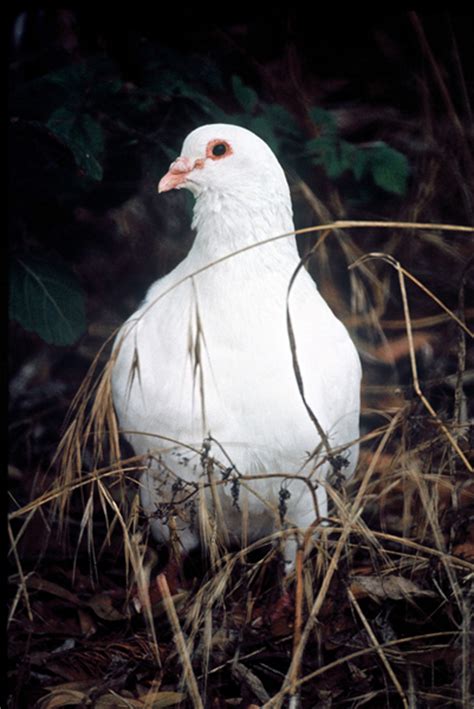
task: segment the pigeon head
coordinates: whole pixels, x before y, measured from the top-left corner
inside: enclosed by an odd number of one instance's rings
[[[169,170],[159,183],[158,191],[163,192],[175,189],[187,188],[197,199],[204,193],[211,193],[248,196],[276,196],[289,198],[288,186],[283,170],[271,149],[261,138],[245,128],[229,124],[210,124],[198,128],[189,134],[183,144],[181,154],[171,165]]]

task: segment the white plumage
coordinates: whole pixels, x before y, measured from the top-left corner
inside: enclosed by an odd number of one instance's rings
[[[289,282],[300,260],[293,235],[224,258],[232,253],[294,229],[289,188],[281,166],[267,144],[245,128],[216,123],[198,128],[185,139],[181,154],[159,184],[160,191],[185,187],[196,197],[193,224],[197,236],[187,257],[169,274],[152,285],[139,309],[122,327],[115,344],[116,361],[113,372],[113,395],[120,426],[138,454],[149,454],[150,468],[141,478],[141,499],[156,538],[166,542],[173,527],[184,552],[193,549],[211,532],[223,540],[245,544],[273,533],[284,522],[304,529],[316,519],[315,498],[322,516],[327,512],[326,492],[316,481],[328,475],[330,464],[317,465],[327,455],[323,445],[316,456],[310,457],[320,443],[318,432],[304,405],[295,375],[286,317],[286,301]],[[308,272],[300,269],[290,293],[290,313],[306,400],[333,448],[353,442],[359,435],[360,361],[348,333],[323,300]],[[349,462],[345,474],[353,473],[359,449],[356,443],[345,452]],[[294,539],[288,539],[285,556],[291,567],[295,551]],[[316,495],[301,477],[306,477],[316,489]]]

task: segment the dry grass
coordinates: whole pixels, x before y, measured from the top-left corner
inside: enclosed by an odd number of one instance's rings
[[[98,354],[71,407],[65,432],[51,470],[57,471],[52,485],[10,514],[11,552],[16,569],[9,621],[11,631],[27,621],[34,632],[37,598],[56,598],[79,615],[91,634],[104,638],[118,626],[124,648],[129,684],[124,686],[113,672],[100,679],[104,658],[91,641],[69,651],[69,662],[83,668],[64,683],[64,666],[55,677],[53,656],[47,654],[41,671],[51,677],[39,704],[43,709],[92,701],[94,706],[293,706],[471,706],[472,644],[471,626],[474,567],[473,511],[474,480],[463,384],[472,373],[466,347],[474,337],[463,310],[447,304],[390,253],[361,252],[356,233],[398,235],[405,232],[412,238],[429,239],[442,253],[446,248],[444,233],[455,239],[474,231],[467,227],[438,224],[339,221],[299,231],[321,236],[305,260],[321,257],[332,238],[351,265],[350,274],[353,332],[363,353],[377,340],[392,348],[393,360],[409,362],[411,396],[398,384],[364,383],[362,453],[355,478],[346,489],[325,484],[334,508],[327,527],[316,524],[306,532],[282,529],[270,538],[233,553],[217,540],[218,513],[203,506],[203,490],[197,491],[208,556],[205,568],[179,590],[169,588],[166,578],[152,570],[157,559],[139,512],[137,474],[148,462],[137,457],[123,458],[111,396],[110,379],[113,358]],[[75,539],[70,589],[47,580],[42,562],[25,567],[18,549],[35,517],[52,533]],[[423,346],[414,336],[416,330],[439,337],[440,327],[457,345],[457,371],[443,374],[452,400],[439,411],[419,373],[418,360]],[[289,579],[291,605],[277,618],[270,612],[281,591],[277,549],[265,545],[295,531],[300,539],[295,575]],[[112,551],[119,560],[120,576],[113,596],[101,588],[110,568],[107,555]],[[94,583],[81,594],[74,590],[85,556],[89,556]],[[396,287],[387,292],[389,269],[396,272]],[[223,477],[215,474],[207,485],[223,485]],[[243,476],[238,483],[251,487],[252,476]],[[248,556],[260,552],[251,564]]]

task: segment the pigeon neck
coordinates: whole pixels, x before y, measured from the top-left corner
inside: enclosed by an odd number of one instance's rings
[[[291,233],[294,229],[291,206],[289,195],[275,195],[273,200],[264,202],[257,199],[249,203],[248,199],[232,193],[232,195],[208,191],[200,194],[196,201],[192,226],[197,232],[193,247],[193,256],[206,258],[210,261],[280,235]],[[289,236],[271,242],[264,248],[271,250],[273,257],[280,255],[286,262],[293,263],[299,259],[294,236]]]

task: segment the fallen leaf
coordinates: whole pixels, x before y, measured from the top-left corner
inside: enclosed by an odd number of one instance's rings
[[[94,612],[99,617],[104,620],[112,621],[128,619],[130,616],[129,612],[124,612],[119,610],[114,606],[112,597],[106,593],[100,593],[90,598],[87,604]]]
[[[65,688],[56,688],[38,702],[38,706],[41,709],[54,709],[58,707],[71,706],[76,706],[80,705],[88,699],[88,693],[77,689],[69,689]]]
[[[412,581],[400,576],[393,575],[381,576],[364,576],[360,575],[351,577],[351,590],[356,598],[361,598],[368,597],[378,601],[388,598],[395,600],[399,600],[414,597],[434,597],[437,595],[432,591],[423,589],[418,585]]]
[[[184,701],[186,695],[183,693],[172,691],[163,691],[159,692],[154,692],[144,695],[141,705],[142,706],[148,709],[163,709],[174,706]]]
[[[268,702],[270,700],[270,696],[267,692],[262,682],[251,670],[241,663],[237,662],[232,664],[231,672],[234,678],[239,682],[243,682],[260,701],[264,703]]]
[[[82,609],[78,609],[78,614],[80,625],[81,630],[84,636],[89,637],[97,632],[97,627],[95,622],[91,614],[87,611]]]
[[[58,584],[43,579],[36,574],[33,574],[27,578],[26,583],[28,587],[51,594],[76,605],[83,605],[82,601],[73,593],[64,588]]]
[[[97,679],[87,679],[78,681],[61,683],[60,685],[56,685],[52,686],[50,685],[46,687],[51,693],[69,690],[76,690],[85,692],[92,688],[97,686]]]
[[[466,560],[466,561],[470,561],[474,562],[474,543],[470,542],[466,542],[458,545],[453,548],[453,555],[460,557]]]
[[[127,697],[122,697],[115,692],[111,692],[103,695],[97,698],[94,703],[95,709],[102,709],[106,707],[114,707],[126,709],[134,708],[141,709],[144,705],[141,701]]]

